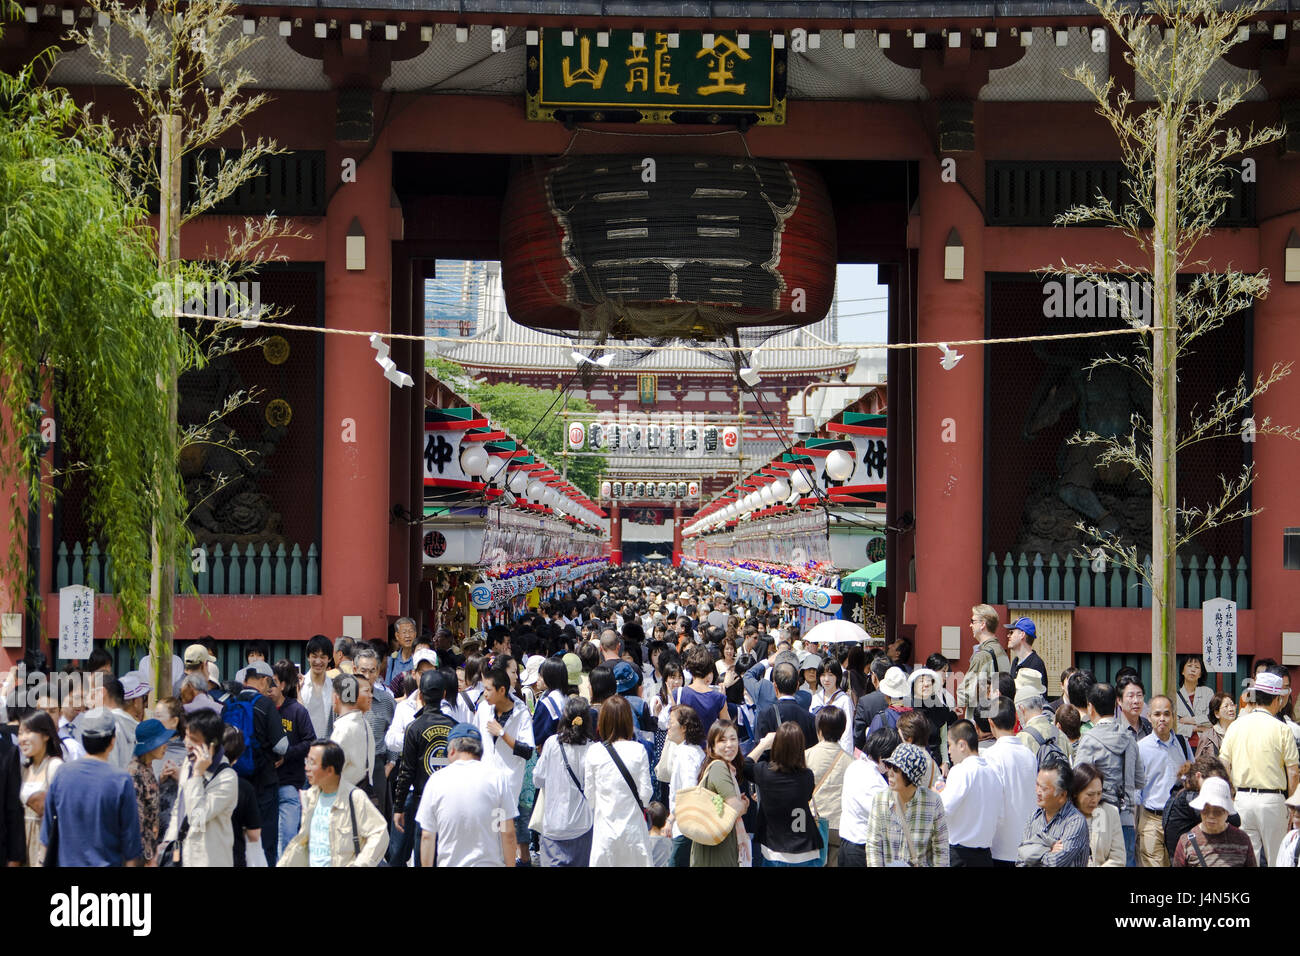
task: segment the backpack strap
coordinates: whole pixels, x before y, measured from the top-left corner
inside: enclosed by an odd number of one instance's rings
[[[1026,724],[1023,729],[1027,733],[1035,740],[1040,748],[1045,745],[1046,739],[1042,736],[1030,725]]]
[[[1202,868],[1207,868],[1208,865],[1198,842],[1193,831],[1188,831],[1188,841],[1196,855]]]
[[[1180,734],[1175,733],[1174,736],[1178,741],[1182,750],[1185,760],[1191,761],[1192,757],[1190,753],[1188,744],[1185,738]]]

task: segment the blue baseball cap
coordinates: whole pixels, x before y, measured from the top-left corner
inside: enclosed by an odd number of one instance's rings
[[[475,725],[463,722],[454,726],[447,736],[448,743],[458,739],[471,739],[481,744],[482,740],[481,733]]]
[[[1013,630],[1020,629],[1032,642],[1036,637],[1036,631],[1034,623],[1029,617],[1021,617],[1014,622],[1008,625],[1008,630]]]

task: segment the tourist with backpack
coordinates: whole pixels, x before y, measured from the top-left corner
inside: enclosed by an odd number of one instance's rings
[[[236,774],[252,783],[256,794],[259,815],[261,820],[261,843],[268,866],[274,866],[278,847],[279,787],[277,768],[288,751],[289,743],[279,714],[269,693],[276,680],[274,670],[264,661],[257,660],[238,672],[235,679],[244,689],[229,698],[223,706],[222,720],[240,731],[244,741],[244,750],[233,765]]]
[[[1127,866],[1136,866],[1136,837],[1135,814],[1137,795],[1146,785],[1146,778],[1135,736],[1115,717],[1116,691],[1111,684],[1097,683],[1088,690],[1088,715],[1093,728],[1082,736],[1074,754],[1074,766],[1091,762],[1103,777],[1103,801],[1116,807],[1119,811],[1125,842]]]
[[[1046,711],[1045,689],[1042,678],[1036,670],[1025,668],[1015,677],[1016,689],[1014,703],[1018,720],[1022,730],[1018,736],[1021,741],[1035,756],[1039,769],[1051,762],[1069,762],[1069,744]]]

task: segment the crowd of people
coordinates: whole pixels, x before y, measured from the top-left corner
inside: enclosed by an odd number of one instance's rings
[[[300,662],[270,659],[265,643],[247,642],[244,667],[223,683],[210,638],[191,644],[172,662],[174,695],[153,701],[150,661],[120,676],[101,649],[83,663],[89,689],[16,703],[12,676],[0,718],[0,851],[9,865],[248,866],[800,866],[1145,866],[1296,866],[1300,856],[1297,738],[1287,668],[1263,660],[1240,698],[1212,693],[1199,657],[1182,660],[1177,693],[1148,697],[1137,671],[1124,667],[1108,683],[1071,666],[1051,694],[1032,619],[1013,620],[1003,635],[994,607],[971,608],[972,653],[965,669],[935,653],[917,665],[905,637],[882,646],[809,642],[788,607],[748,607],[670,568],[642,567],[614,569],[571,598],[554,601],[460,643],[446,630],[420,635],[410,618],[397,620],[389,645],[312,636]]]

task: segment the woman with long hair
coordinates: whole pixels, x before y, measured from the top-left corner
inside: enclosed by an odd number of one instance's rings
[[[737,811],[736,827],[721,843],[714,846],[696,843],[691,844],[690,867],[735,867],[752,865],[752,847],[742,819],[750,806],[737,727],[732,721],[722,718],[715,722],[708,734],[704,760],[699,772],[699,785],[716,794]]]
[[[554,734],[545,740],[533,776],[537,789],[546,795],[540,829],[540,855],[543,866],[566,867],[586,867],[590,860],[594,814],[582,784],[591,743],[589,702],[584,698],[572,696],[565,700],[561,718]]]
[[[674,705],[671,710],[668,737],[675,745],[669,788],[668,806],[671,814],[675,813],[677,792],[681,789],[696,786],[705,757],[706,733],[699,717],[692,707],[685,705]],[[673,851],[669,866],[678,867],[689,867],[690,861],[691,843],[673,818],[672,827]]]
[[[23,762],[22,778],[18,797],[24,809],[24,824],[26,833],[27,865],[33,867],[44,865],[44,848],[39,839],[46,797],[50,783],[64,763],[61,746],[53,719],[43,711],[36,711],[25,718],[19,723],[18,744]]]
[[[626,866],[647,867],[651,865],[649,834],[642,807],[650,800],[652,790],[646,748],[635,739],[632,710],[624,698],[614,693],[601,707],[597,728],[602,744],[590,748],[585,765],[583,791],[594,812],[590,866]]]
[[[1118,809],[1113,805],[1102,801],[1103,787],[1104,782],[1102,773],[1093,764],[1084,762],[1074,768],[1070,792],[1070,798],[1077,808],[1088,820],[1090,847],[1089,867],[1124,867],[1126,862],[1124,841]]]

